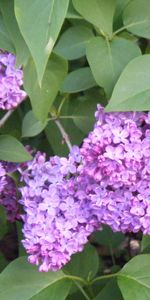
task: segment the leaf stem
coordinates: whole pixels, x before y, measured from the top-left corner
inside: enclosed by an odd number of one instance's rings
[[[60,119],[85,119],[90,117],[82,116],[76,116],[73,115],[69,116],[60,116]]]
[[[66,94],[63,98],[59,106],[57,111],[57,115],[60,116],[61,111],[64,104],[68,97],[68,94]]]
[[[53,117],[53,120],[58,128],[65,142],[68,147],[69,151],[73,150],[72,149],[72,145],[70,141],[69,137],[64,128],[60,122],[57,116],[52,112],[50,112],[52,117]]]
[[[86,118],[90,119],[89,118],[88,116],[75,116],[73,115],[69,116],[65,115],[67,116],[59,116],[59,120],[60,119],[88,119]],[[51,117],[53,118],[49,118],[48,121],[53,121],[57,119],[58,117]]]
[[[3,125],[4,126],[5,123],[14,111],[15,110],[9,110],[2,118],[0,121],[0,129]]]
[[[78,288],[84,296],[86,300],[91,300],[89,296],[85,291],[83,288],[78,282],[74,281],[73,280],[74,283]]]
[[[110,64],[113,77],[114,79],[115,77],[114,68],[112,60],[112,52],[110,44],[110,42],[107,36],[105,37],[107,38],[105,38],[108,50],[108,55]]]
[[[84,285],[87,285],[87,281],[81,277],[76,276],[72,275],[68,275],[70,274],[66,275],[65,276],[66,280],[67,279],[79,281]]]
[[[103,275],[95,278],[92,280],[90,284],[92,284],[98,281],[105,280],[106,279],[113,278],[118,276],[118,273],[114,273],[114,274]]]
[[[142,21],[131,23],[120,28],[114,32],[112,38],[119,33],[123,31],[128,29],[129,28],[134,27],[134,26],[146,23],[147,20],[144,20]]]
[[[66,279],[72,280],[74,283],[78,288],[84,296],[86,300],[91,300],[88,295],[83,288],[78,282],[78,281],[82,283],[82,284],[87,286],[89,283],[87,281],[80,277],[71,275],[66,275],[66,277],[65,275]]]
[[[94,294],[92,287],[93,286],[89,283],[87,287],[87,289],[89,293],[89,294],[91,297],[93,299],[95,295]]]
[[[113,33],[113,37],[119,33],[127,29],[127,26],[124,26],[120,28]]]

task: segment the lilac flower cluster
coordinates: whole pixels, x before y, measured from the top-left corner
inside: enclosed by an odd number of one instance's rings
[[[150,234],[150,147],[150,113],[131,112],[119,113],[105,113],[103,107],[99,106],[96,115],[96,123],[93,130],[84,141],[83,145],[81,149],[82,159],[81,182],[86,177],[88,182],[87,189],[87,193],[93,207],[95,216],[97,216],[98,222],[109,225],[114,231],[131,232],[136,232],[140,230],[146,234]]]
[[[16,164],[1,162],[0,163],[0,205],[1,205],[5,208],[7,216],[7,218],[10,222],[14,222],[15,220],[20,218],[18,206],[17,201],[17,192],[16,185],[14,181],[8,174],[16,170]]]
[[[20,202],[24,207],[25,211],[24,220],[24,237],[23,244],[29,255],[29,261],[40,266],[39,271],[58,270],[69,261],[72,254],[82,250],[84,245],[87,241],[90,234],[95,230],[100,228],[102,224],[108,224],[114,231],[131,232],[136,232],[140,230],[146,234],[150,234],[150,163],[150,113],[131,112],[119,113],[105,113],[103,108],[99,105],[96,114],[96,122],[94,128],[84,140],[81,148],[74,146],[68,158],[52,157],[47,161],[45,154],[37,153],[33,161],[28,163],[24,169],[20,169],[25,186],[21,188],[22,198]]]
[[[24,223],[24,227],[23,231],[25,239],[23,240],[23,244],[29,256],[29,262],[40,265],[39,271],[47,271],[50,269],[54,271],[59,269],[70,260],[72,254],[82,250],[84,245],[87,241],[88,236],[96,229],[95,217],[91,217],[91,209],[90,204],[86,198],[84,191],[78,189],[77,177],[78,167],[80,165],[81,159],[80,153],[78,147],[73,147],[68,159],[66,158],[60,158],[56,156],[52,157],[47,161],[45,155],[38,152],[32,162],[28,162],[28,167],[21,171],[25,186],[21,188],[22,199],[19,201],[23,205],[26,213],[23,217]]]
[[[4,110],[10,110],[15,108],[25,99],[26,95],[25,91],[22,90],[21,87],[23,83],[23,71],[19,68],[15,68],[16,59],[14,55],[10,53],[0,53],[0,108]]]

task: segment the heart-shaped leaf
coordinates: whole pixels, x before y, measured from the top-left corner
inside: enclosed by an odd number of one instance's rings
[[[75,124],[80,130],[87,134],[88,134],[89,131],[92,130],[93,125],[95,121],[94,112],[95,114],[97,103],[98,103],[98,99],[96,98],[92,99],[85,99],[85,101],[83,101],[83,100],[76,104],[76,106],[74,110],[73,115],[72,117]]]
[[[35,0],[31,2],[30,0],[15,0],[15,12],[19,27],[22,34],[26,42],[34,60],[38,76],[39,83],[41,84],[44,73],[49,56],[52,50],[57,38],[62,26],[64,19],[66,15],[69,2],[69,0],[51,0],[53,1],[45,0]]]
[[[38,82],[37,75],[34,63],[32,59],[30,59],[24,69],[24,86],[30,98],[34,115],[39,120],[43,123],[45,122],[51,106],[56,96],[63,81],[65,76],[66,76],[68,67],[66,61],[62,58],[58,56],[55,54],[51,55],[51,56],[46,69],[43,79],[41,87],[40,87]]]
[[[150,38],[150,1],[148,0],[132,0],[134,1],[130,1],[128,5],[126,7],[123,14],[123,18],[124,26],[131,32],[139,36],[147,38]]]
[[[99,257],[97,252],[95,248],[89,244],[87,245],[86,245],[83,251],[79,253],[73,255],[71,260],[63,269],[66,273],[71,275],[80,276],[86,279],[90,276],[90,280],[91,279],[95,276],[98,271],[99,265]]]
[[[131,60],[135,57],[141,54],[139,47],[133,42],[122,38],[116,38],[112,40],[112,42],[107,41],[100,37],[97,37],[92,39],[89,43],[87,47],[87,58],[91,68],[94,77],[97,83],[104,88],[106,93],[108,97],[110,97],[115,84],[120,74],[124,68],[128,63]]]
[[[123,300],[121,293],[119,289],[115,280],[111,280],[111,281],[103,287],[101,291],[93,300]]]
[[[0,48],[4,50],[6,50],[10,52],[13,52],[14,54],[14,50],[15,51],[11,40],[9,36],[9,34],[4,23],[2,15],[0,13]]]
[[[67,75],[63,83],[63,85],[61,89],[62,92],[70,93],[74,93],[86,90],[93,87],[97,85],[94,79],[90,69],[89,67],[85,67],[83,68],[78,69],[74,71],[73,71]]]
[[[119,288],[120,288],[124,298],[124,300],[149,300],[150,298],[150,255],[148,254],[144,254],[135,257],[126,264],[123,268],[118,274],[118,282]]]
[[[147,55],[143,55],[136,58],[131,61],[126,67],[123,71],[115,86],[109,103],[106,108],[106,111],[141,111],[150,109],[150,56],[148,53]]]
[[[29,111],[25,116],[23,120],[22,127],[22,137],[32,137],[37,135],[41,132],[42,132],[45,127],[46,127],[47,123],[47,121],[46,121],[43,123],[35,118],[35,117],[32,111]]]
[[[65,279],[65,275],[62,271],[56,272],[40,273],[36,267],[29,264],[26,257],[20,257],[14,261],[1,273],[0,278],[0,299],[7,300],[32,300],[47,300],[51,299],[56,300],[65,300],[70,288],[70,282]]]
[[[66,30],[61,36],[58,43],[54,49],[54,51],[55,53],[64,57],[69,60],[72,60],[77,59],[85,55],[86,49],[86,47],[91,38],[94,36],[92,30],[85,26],[73,26]]]
[[[0,160],[8,161],[13,162],[23,162],[29,160],[31,160],[32,157],[31,156],[26,150],[22,144],[15,138],[11,136],[7,135],[1,135],[0,138]]]
[[[26,44],[20,32],[16,19],[14,11],[14,0],[1,0],[0,3],[1,10],[5,26],[9,34],[11,40],[14,46],[17,57],[17,65],[25,64],[30,54],[30,53]]]
[[[114,12],[115,12],[116,0],[81,0],[73,0],[73,4],[75,8],[84,18],[95,26],[100,30],[102,34],[111,36],[112,34],[112,28]]]
[[[141,252],[146,253],[150,253],[150,236],[148,235],[143,235],[141,242]]]

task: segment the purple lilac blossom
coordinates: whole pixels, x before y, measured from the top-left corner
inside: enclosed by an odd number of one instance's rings
[[[150,113],[137,112],[105,113],[102,107],[98,104],[98,109],[96,113],[96,122],[94,128],[85,139],[81,148],[82,160],[82,164],[81,173],[78,179],[81,183],[87,181],[86,192],[88,197],[92,204],[93,213],[98,220],[99,224],[108,224],[114,231],[131,232],[137,232],[141,230],[144,234],[150,234]]]
[[[10,222],[14,222],[15,220],[20,218],[18,206],[17,201],[17,190],[16,185],[14,181],[9,175],[8,173],[11,173],[17,169],[17,165],[13,163],[1,162],[0,163],[0,205],[1,205],[5,208],[7,216],[7,218]]]
[[[20,189],[22,196],[20,202],[23,206],[25,211],[23,218],[24,222],[24,226],[23,230],[24,236],[23,244],[29,256],[29,262],[40,266],[38,270],[43,271],[51,270],[55,271],[59,269],[69,261],[72,254],[77,252],[82,251],[83,247],[88,240],[88,236],[96,229],[96,218],[91,216],[91,210],[90,205],[84,191],[79,189],[79,183],[77,183],[77,173],[81,158],[78,147],[74,146],[70,154],[68,159],[55,156],[47,160],[45,154],[38,152],[33,161],[27,163],[28,167],[23,170],[20,170],[22,174],[22,179],[25,183],[25,186]]]
[[[23,71],[19,68],[15,68],[16,59],[14,55],[10,53],[2,53],[1,51],[0,56],[0,109],[6,110],[10,110],[15,108],[24,100],[26,96],[26,92],[25,91],[21,89],[21,87],[23,83]]]
[[[58,270],[70,260],[72,254],[82,250],[84,245],[87,241],[90,233],[99,228],[104,224],[109,225],[114,231],[131,232],[136,232],[141,231],[146,234],[150,234],[150,188],[149,184],[150,178],[150,113],[133,112],[117,113],[105,113],[103,108],[99,105],[96,114],[96,122],[94,128],[84,140],[81,149],[74,147],[68,158],[61,158],[54,156],[47,161],[45,154],[37,153],[33,161],[27,163],[27,167],[21,169],[22,179],[26,184],[21,190],[22,198],[20,202],[24,206],[25,214],[23,217],[24,223],[24,238],[23,243],[26,250],[29,255],[29,261],[40,266],[39,271]]]
[[[0,194],[2,192],[6,184],[6,173],[5,169],[0,161]]]

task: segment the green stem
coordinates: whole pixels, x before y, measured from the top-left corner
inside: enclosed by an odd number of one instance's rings
[[[127,29],[128,27],[128,26],[124,26],[120,28],[113,33],[113,37],[119,33]],[[131,26],[129,26],[129,27],[130,27]]]
[[[68,97],[68,94],[66,94],[63,98],[58,108],[57,112],[57,116],[60,116],[61,111],[64,104]]]
[[[70,115],[72,116],[60,116],[60,119],[76,119],[74,118],[79,119],[84,119],[87,117],[83,116],[76,116]]]
[[[108,50],[108,54],[109,60],[111,67],[113,78],[115,78],[114,69],[112,59],[112,52],[109,39],[108,38],[107,36],[106,38],[105,38]]]
[[[73,281],[73,282],[78,288],[84,296],[86,300],[91,300],[90,298],[83,288],[78,282],[78,281],[82,283],[82,284],[87,286],[88,282],[87,284],[87,281],[82,278],[77,276],[67,275],[66,274],[65,278]]]
[[[93,300],[94,297],[94,293],[92,287],[93,286],[89,283],[87,287],[89,294]]]
[[[78,282],[74,281],[73,280],[74,283],[78,288],[84,296],[86,300],[91,300],[91,299],[88,294],[87,294],[83,288]]]
[[[72,280],[75,281],[73,280],[81,282],[83,285],[87,285],[87,281],[80,277],[71,275],[66,275],[65,278],[68,279]]]
[[[147,20],[142,20],[144,21],[140,21],[129,24],[124,26],[120,28],[114,32],[112,38],[119,33],[129,28],[133,27],[137,25],[143,24],[147,22]]]
[[[83,116],[76,116],[73,115],[69,116],[64,116],[54,117],[48,118],[48,121],[55,121],[57,118],[62,119],[87,119],[87,117]]]
[[[98,277],[92,280],[91,283],[92,284],[98,281],[105,280],[105,279],[114,278],[118,276],[118,273],[113,273],[115,274],[103,275]]]
[[[0,121],[0,129],[3,125],[4,126],[5,123],[9,118],[14,111],[15,110],[9,110],[2,118]]]
[[[57,117],[57,115],[55,115],[55,113],[51,111],[52,112],[50,112],[53,119],[61,134],[63,139],[68,147],[69,151],[73,150],[72,149],[72,145],[71,143],[68,135],[64,128]]]

